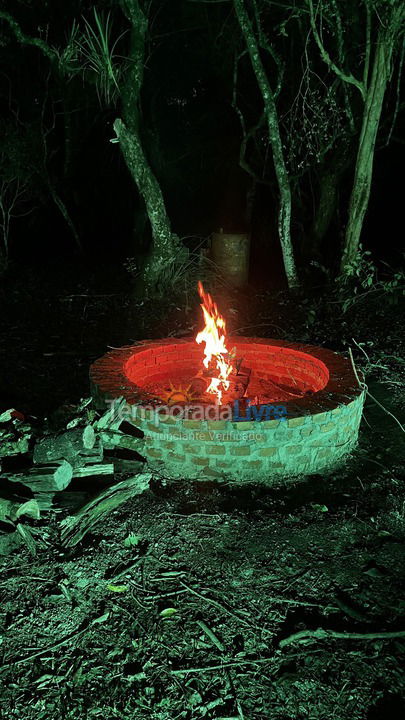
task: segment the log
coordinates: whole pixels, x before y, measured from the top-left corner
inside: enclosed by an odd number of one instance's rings
[[[112,475],[114,472],[114,466],[112,462],[107,464],[99,464],[89,465],[84,467],[78,468],[73,468],[73,478],[78,478],[93,477],[105,475]]]
[[[145,461],[141,460],[131,460],[116,458],[114,461],[114,471],[117,473],[140,473],[145,465]]]
[[[0,523],[5,523],[5,524],[13,526],[13,518],[15,519],[19,504],[8,499],[0,497]]]
[[[95,524],[108,514],[125,502],[129,500],[136,495],[143,493],[149,486],[152,476],[151,474],[140,474],[133,477],[129,478],[106,489],[96,498],[80,509],[76,515],[69,517],[62,521],[61,526],[61,536],[62,542],[65,547],[74,547]]]
[[[53,507],[53,500],[56,494],[54,493],[39,492],[34,494],[35,499],[41,512],[46,511],[44,512],[51,510]]]
[[[23,415],[15,409],[9,409],[0,414],[0,457],[7,457],[27,453],[29,449],[30,440],[32,436],[32,428],[25,420]]]
[[[73,476],[73,469],[70,463],[64,460],[57,464],[50,464],[32,468],[29,472],[20,474],[10,474],[3,476],[11,482],[20,483],[28,487],[35,492],[53,493],[63,490],[68,486]]]
[[[13,432],[3,431],[0,434],[0,457],[7,457],[27,453],[29,450],[29,445],[30,435],[24,435],[17,438]]]
[[[115,449],[105,451],[104,455],[105,459],[113,463],[115,472],[126,472],[137,473],[141,472],[145,462],[145,459],[140,455],[138,451],[131,450],[127,448],[113,448]]]
[[[34,448],[34,463],[50,463],[64,459],[68,461],[73,467],[78,467],[90,462],[98,462],[102,460],[103,451],[101,443],[97,439],[94,429],[90,424],[83,428],[76,428],[58,435],[49,436],[44,438],[37,443]]]
[[[116,448],[131,450],[142,454],[144,447],[144,438],[134,437],[121,432],[117,430],[104,430],[106,431],[101,431],[100,436],[103,447],[108,450],[112,450]]]
[[[117,430],[124,420],[124,413],[127,407],[127,403],[124,398],[120,398],[112,402],[110,407],[107,412],[103,414],[95,424],[96,430],[103,430],[108,429]]]

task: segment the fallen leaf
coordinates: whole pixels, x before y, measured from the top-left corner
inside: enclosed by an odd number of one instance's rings
[[[163,618],[167,618],[172,616],[173,615],[177,612],[177,609],[172,607],[170,607],[165,609],[160,612],[160,616]]]
[[[107,587],[107,589],[113,592],[120,593],[126,592],[128,588],[127,587],[126,585],[115,585],[109,584],[105,587]]]

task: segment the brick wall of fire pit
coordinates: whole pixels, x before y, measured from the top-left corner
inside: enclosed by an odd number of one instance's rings
[[[225,407],[218,419],[218,407],[201,418],[201,406],[192,400],[171,408],[155,395],[156,388],[183,386],[196,374],[201,360],[201,350],[191,338],[151,341],[113,351],[94,363],[90,373],[94,400],[101,409],[106,400],[124,396],[130,407],[130,420],[143,436],[143,454],[152,468],[169,477],[204,478],[262,482],[271,485],[277,477],[312,473],[333,466],[344,458],[356,445],[364,400],[364,391],[359,385],[349,361],[338,354],[322,348],[266,339],[234,337],[229,339],[229,345],[236,348],[237,354],[252,372],[247,395],[256,399],[256,419],[246,419],[240,409]],[[270,404],[276,414],[268,419],[267,409]],[[285,417],[277,417],[280,406],[285,410]]]

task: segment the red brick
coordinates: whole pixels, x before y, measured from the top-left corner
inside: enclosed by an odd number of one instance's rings
[[[267,447],[269,448],[262,448],[259,453],[261,457],[267,457],[275,455],[277,452],[277,448],[271,447]]]
[[[146,425],[146,429],[151,432],[155,433],[159,433],[159,434],[163,432],[162,428],[152,423],[147,423]]]
[[[222,445],[207,445],[206,450],[207,454],[212,455],[224,455],[225,453],[225,447]]]
[[[237,447],[231,447],[231,455],[236,456],[246,456],[250,455],[250,447],[248,446],[241,446]]]
[[[168,455],[168,459],[171,461],[175,461],[179,463],[184,463],[186,459],[184,455],[181,455],[173,452],[169,452]]]
[[[198,455],[201,451],[201,447],[196,443],[197,444],[183,444],[183,449],[186,454]]]
[[[209,462],[208,458],[197,457],[197,456],[191,458],[191,462],[196,465],[203,466],[208,466],[208,462]]]

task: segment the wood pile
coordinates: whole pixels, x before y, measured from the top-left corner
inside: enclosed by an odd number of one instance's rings
[[[22,535],[29,530],[18,521],[24,515],[37,519],[41,510],[49,509],[58,493],[62,493],[70,486],[80,489],[80,482],[103,480],[102,490],[107,493],[105,480],[118,481],[116,488],[124,481],[125,475],[139,475],[144,467],[145,460],[142,456],[143,440],[138,430],[124,418],[120,411],[124,401],[117,401],[107,412],[100,416],[90,409],[90,399],[81,403],[75,416],[58,432],[40,434],[21,413],[13,409],[0,413],[0,523],[13,524]],[[115,504],[118,497],[125,498],[137,484],[135,478],[131,478],[132,482],[122,487],[123,492],[115,492]],[[23,538],[33,548],[35,544],[33,538]],[[138,486],[144,488],[147,476],[142,474],[142,483]]]

